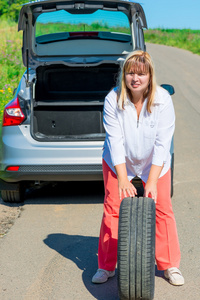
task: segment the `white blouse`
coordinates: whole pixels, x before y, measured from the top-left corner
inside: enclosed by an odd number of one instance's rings
[[[127,168],[127,172],[129,180],[136,176],[140,177],[145,182],[147,181],[150,169],[152,164],[159,166],[164,165],[160,177],[164,175],[169,170],[171,161],[170,147],[175,127],[175,114],[172,99],[168,92],[162,88],[158,86],[155,95],[154,103],[151,109],[151,114],[146,111],[147,99],[145,99],[138,121],[136,108],[132,102],[128,99],[124,107],[126,109],[122,110],[118,109],[116,88],[111,91],[105,98],[103,119],[104,126],[106,131],[106,137],[103,152],[103,158],[112,170],[115,173],[114,165],[125,163]]]

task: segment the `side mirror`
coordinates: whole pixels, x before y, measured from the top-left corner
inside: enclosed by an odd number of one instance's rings
[[[175,92],[175,90],[173,86],[168,84],[161,84],[161,87],[165,89],[169,92],[170,95],[173,95]]]

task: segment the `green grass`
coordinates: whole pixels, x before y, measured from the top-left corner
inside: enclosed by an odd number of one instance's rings
[[[16,23],[7,21],[0,19],[0,33],[1,37],[0,50],[0,123],[2,118],[3,109],[6,103],[12,99],[13,95],[13,90],[17,87],[22,75],[26,68],[23,66],[21,54],[22,40],[22,32],[18,33]],[[145,31],[145,38],[146,42],[161,44],[177,47],[188,50],[199,55],[200,55],[200,30],[192,30],[186,29],[182,30],[170,29],[151,29]],[[108,26],[105,24],[99,24],[93,23],[90,28],[85,28],[85,30],[99,30],[104,31],[108,30]],[[37,31],[37,35],[43,34],[50,33],[51,31],[49,24],[45,26],[38,26]],[[84,24],[80,24],[76,25],[76,28],[66,27],[66,24],[59,24],[63,26],[62,30],[66,31],[83,30]],[[125,28],[114,28],[113,31],[127,32]],[[55,32],[55,28],[52,28],[52,32],[54,32]]]
[[[2,120],[2,116],[4,105],[12,99],[13,93],[14,88],[16,88],[25,69],[22,62],[21,53],[22,37],[22,33],[18,33],[17,28],[17,24],[13,22],[1,21],[0,24],[0,33],[1,37],[0,48],[0,121]]]
[[[146,42],[154,43],[157,44],[161,44],[176,47],[188,50],[196,54],[200,55],[200,30],[196,30],[184,29],[180,30],[176,29],[163,29],[157,28],[159,29],[154,29],[146,30],[144,36],[145,34],[145,38]]]

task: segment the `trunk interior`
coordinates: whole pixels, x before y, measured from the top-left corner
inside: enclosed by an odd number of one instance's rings
[[[33,134],[36,139],[41,140],[72,140],[77,139],[92,140],[101,140],[105,138],[105,132],[103,126],[103,107],[105,96],[116,84],[116,80],[119,68],[119,65],[114,63],[111,64],[105,63],[97,66],[71,67],[61,65],[57,65],[45,67],[39,67],[37,70],[37,79],[35,87],[35,95],[33,103]]]

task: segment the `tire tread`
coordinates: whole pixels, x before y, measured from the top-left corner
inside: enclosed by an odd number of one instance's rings
[[[136,197],[123,199],[120,207],[119,220],[118,243],[118,285],[120,300],[132,300],[137,299],[152,300],[154,296],[155,265],[155,203],[151,198],[141,197],[139,198]]]

